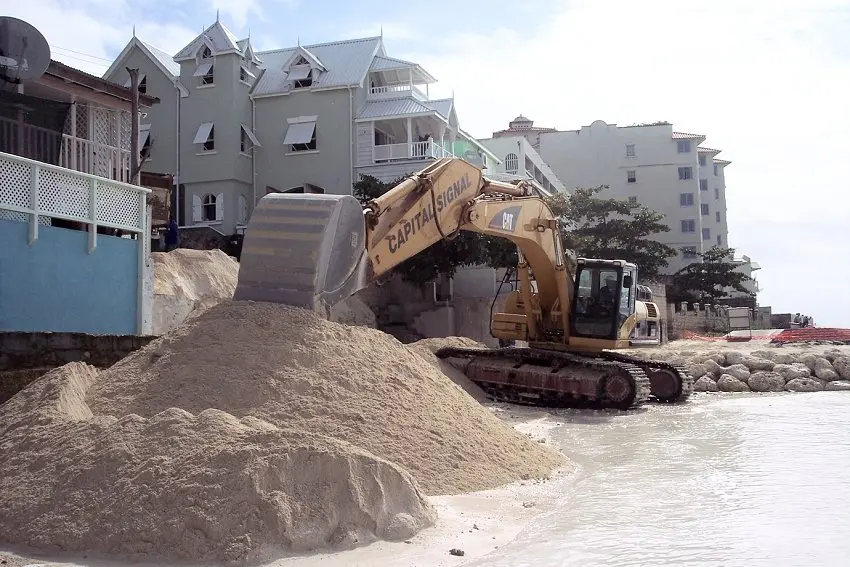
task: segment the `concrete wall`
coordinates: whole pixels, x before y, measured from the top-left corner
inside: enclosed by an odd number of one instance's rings
[[[479,140],[482,144],[498,156],[502,163],[495,166],[494,171],[502,173],[509,173],[506,168],[506,156],[510,154],[518,155],[518,175],[527,173],[546,189],[552,191],[565,191],[566,187],[558,176],[532,146],[526,138],[521,136],[514,137],[502,137]],[[530,169],[525,167],[528,160],[534,167]]]
[[[712,160],[711,169],[711,175],[709,178],[709,193],[708,198],[712,202],[714,210],[712,216],[721,237],[720,245],[725,247],[729,246],[728,236],[729,232],[727,214],[726,185],[725,182],[725,164],[716,160]],[[720,212],[720,222],[717,221],[716,212]]]
[[[143,165],[142,170],[148,172],[176,174],[177,166],[178,91],[169,77],[137,47],[133,47],[122,65],[106,78],[123,86],[129,77],[126,67],[137,68],[146,76],[146,94],[160,98],[160,102],[145,110],[148,116],[140,118],[140,125],[150,125],[151,138],[153,142],[150,157]]]
[[[309,183],[323,188],[329,194],[351,194],[353,147],[352,141],[354,124],[350,112],[348,89],[314,92],[301,92],[295,91],[288,95],[256,99],[256,134],[263,147],[256,152],[257,185],[260,196],[265,195],[265,187],[270,186],[283,191]],[[316,123],[316,150],[303,152],[289,152],[289,148],[282,145],[288,126],[287,119],[314,115],[318,117]]]
[[[28,245],[28,223],[0,220],[0,302],[0,331],[52,331],[123,335],[136,333],[137,309],[139,241],[98,234],[96,250],[88,253],[88,232],[45,226],[39,226],[39,239]]]
[[[620,199],[637,198],[637,202],[663,214],[672,231],[654,236],[658,241],[678,249],[684,246],[693,246],[699,252],[710,247],[713,241],[702,241],[702,230],[706,217],[701,215],[700,207],[703,196],[700,191],[697,140],[691,140],[690,153],[677,152],[677,140],[672,138],[672,125],[664,125],[621,128],[599,120],[581,130],[547,133],[541,135],[539,153],[569,190],[579,187],[587,188],[605,184],[611,188],[604,195]],[[691,262],[680,253],[678,257],[672,258],[666,272],[671,273]],[[679,180],[678,167],[691,167],[693,176],[691,180]],[[681,220],[695,220],[695,230],[691,233],[682,233]],[[680,198],[681,193],[693,193],[693,205],[681,206]],[[626,157],[626,144],[635,144],[635,157]],[[628,182],[628,171],[635,171],[636,182]]]

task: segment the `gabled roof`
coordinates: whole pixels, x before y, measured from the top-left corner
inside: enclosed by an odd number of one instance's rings
[[[698,153],[703,153],[715,155],[720,153],[722,151],[720,150],[702,147],[697,147]]]
[[[672,139],[677,140],[682,139],[693,140],[698,139],[702,141],[706,139],[706,135],[677,132],[674,131],[672,134]]]
[[[55,77],[69,83],[74,83],[92,90],[115,98],[124,102],[130,102],[132,98],[130,89],[101,77],[95,76],[52,59],[44,75]],[[149,107],[161,101],[158,97],[140,93],[139,101],[142,106]]]
[[[164,51],[134,36],[116,58],[107,70],[101,77],[105,79],[111,77],[124,68],[122,64],[133,48],[138,48],[148,59],[152,61],[157,68],[173,82],[180,92],[182,96],[188,96],[188,90],[179,82],[180,66]]]
[[[175,55],[174,60],[178,62],[184,60],[193,59],[202,44],[208,45],[213,55],[217,55],[229,53],[235,53],[242,54],[242,49],[238,46],[238,41],[232,32],[225,27],[220,21],[216,21]]]
[[[442,99],[423,101],[425,105],[433,109],[447,119],[449,118],[454,105],[454,101],[451,97],[450,98]]]
[[[419,64],[395,58],[384,56],[376,56],[373,61],[369,71],[382,72],[412,70],[417,76],[417,83],[434,83],[438,81],[435,78],[423,69]]]
[[[368,101],[357,115],[356,120],[361,121],[380,119],[386,119],[409,116],[431,115],[435,114],[447,122],[448,118],[424,101],[420,101],[412,97],[394,99],[374,101]]]
[[[714,163],[725,166],[731,164],[731,161],[720,159],[713,159],[713,163]]]
[[[383,44],[380,37],[373,37],[303,46],[306,50],[320,61],[327,70],[313,83],[313,88],[330,88],[353,87],[361,85],[368,72],[374,57],[379,54],[383,55]],[[252,93],[254,97],[270,96],[288,93],[285,67],[299,47],[291,47],[283,49],[259,52],[258,55],[263,61],[264,72],[258,81]]]
[[[308,62],[312,67],[317,68],[323,71],[327,71],[327,67],[322,63],[320,59],[306,48],[302,46],[298,46],[292,53],[288,61],[284,64],[283,69],[288,70],[297,61],[302,58]]]
[[[257,64],[261,63],[261,61],[256,55],[250,42],[250,38],[245,38],[247,39],[238,40],[237,45],[240,50],[244,56],[252,61]]]

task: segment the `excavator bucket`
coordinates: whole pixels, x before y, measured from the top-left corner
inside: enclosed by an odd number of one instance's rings
[[[304,194],[285,194],[273,193],[265,196],[258,203],[250,219],[244,237],[237,284],[233,299],[278,303],[310,309],[326,315],[329,307],[367,285],[367,255],[365,251],[365,222],[361,205],[354,197],[346,195]]]

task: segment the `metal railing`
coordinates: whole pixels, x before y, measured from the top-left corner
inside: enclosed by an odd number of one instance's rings
[[[123,182],[130,182],[130,151],[94,141],[59,133],[53,130],[19,122],[5,117],[0,117],[0,147],[13,148],[16,153],[38,161],[55,162],[61,167]],[[61,136],[61,147],[57,144]],[[58,157],[55,153],[59,146]]]
[[[407,83],[403,84],[388,85],[371,87],[368,92],[369,98],[392,98],[399,95],[412,94],[416,98],[423,100],[427,99],[427,94],[416,86]]]
[[[379,163],[397,160],[424,159],[437,159],[445,157],[452,157],[452,153],[446,150],[431,140],[422,142],[399,143],[373,146],[373,163]]]

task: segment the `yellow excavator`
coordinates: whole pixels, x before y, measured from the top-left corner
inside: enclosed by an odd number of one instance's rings
[[[502,340],[526,342],[529,346],[492,349],[445,348],[435,353],[457,367],[493,397],[500,400],[558,407],[606,407],[629,410],[647,401],[678,402],[686,400],[693,390],[693,379],[684,368],[660,361],[650,361],[611,351],[630,347],[629,337],[639,323],[655,337],[660,332],[657,305],[638,299],[638,267],[626,261],[578,258],[573,275],[563,249],[558,219],[529,183],[505,183],[487,179],[480,169],[459,158],[439,159],[363,206],[351,195],[269,193],[258,202],[245,232],[234,299],[280,303],[315,310],[327,315],[328,309],[435,243],[466,230],[508,239],[517,246],[519,288],[507,294],[503,310],[492,314],[491,335]]]

